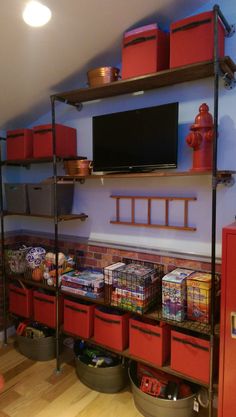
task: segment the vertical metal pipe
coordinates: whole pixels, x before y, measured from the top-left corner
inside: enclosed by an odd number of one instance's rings
[[[218,127],[218,110],[219,88],[219,62],[218,39],[218,30],[219,10],[219,6],[215,5],[213,9],[214,21],[214,135],[213,146],[212,169],[212,227],[211,234],[212,232],[211,241],[211,274],[212,278],[211,299],[211,323],[210,346],[210,370],[209,393],[209,417],[213,417],[213,398],[214,392],[213,388],[214,350],[214,342],[215,334],[214,336],[215,316],[215,275],[216,245],[216,214],[217,192],[217,149]]]
[[[58,271],[58,218],[57,195],[57,168],[56,145],[56,138],[55,115],[55,98],[51,96],[51,104],[52,126],[53,148],[53,186],[54,218],[54,250],[55,254],[56,272],[56,372],[60,372],[60,346],[59,339],[60,335],[59,320],[59,296],[60,296],[59,292]]]
[[[4,221],[4,217],[3,196],[3,188],[2,167],[2,146],[0,149],[0,199],[1,221],[1,270],[2,274],[3,292],[3,315],[4,337],[4,343],[6,346],[7,342],[7,300],[6,281],[5,260],[5,240]],[[0,138],[1,141],[5,140],[5,138]]]

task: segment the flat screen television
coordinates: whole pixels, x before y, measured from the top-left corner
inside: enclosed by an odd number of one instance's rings
[[[178,102],[163,105],[132,110],[97,116],[93,116],[93,171],[117,171],[130,172],[149,171],[157,169],[170,168],[177,168],[178,126]]]

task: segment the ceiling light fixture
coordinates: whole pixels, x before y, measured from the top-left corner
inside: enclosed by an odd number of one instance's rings
[[[24,22],[31,26],[35,27],[39,27],[44,25],[50,21],[51,17],[51,10],[46,6],[37,1],[30,1],[26,6],[22,14]]]

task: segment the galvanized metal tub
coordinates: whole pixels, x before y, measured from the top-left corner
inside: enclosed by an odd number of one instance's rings
[[[56,351],[55,336],[49,336],[44,338],[34,339],[18,335],[17,334],[16,341],[19,350],[22,354],[30,359],[38,361],[47,361],[52,359],[56,357]]]
[[[194,397],[196,397],[196,393],[190,396],[185,398],[176,400],[177,401],[171,400],[163,399],[151,396],[141,391],[134,381],[135,379],[135,367],[133,363],[132,363],[129,369],[129,376],[135,405],[139,412],[146,417],[192,417],[196,415],[193,410]]]
[[[90,388],[97,391],[105,393],[113,393],[118,392],[124,388],[128,383],[128,373],[126,368],[121,364],[104,368],[99,368],[91,367],[84,363],[78,358],[76,358],[76,372],[78,377],[80,381]]]

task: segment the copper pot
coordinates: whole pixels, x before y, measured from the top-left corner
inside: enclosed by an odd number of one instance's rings
[[[111,67],[107,66],[108,67],[101,67],[89,70],[87,73],[88,81],[88,83],[90,87],[94,87],[108,83],[119,80],[118,79],[120,70],[119,69],[115,67]]]
[[[64,163],[64,167],[67,175],[69,175],[76,176],[74,175],[82,176],[86,176],[91,174],[92,165],[92,161],[85,159],[87,160],[80,159],[82,160],[73,160],[65,161]]]

